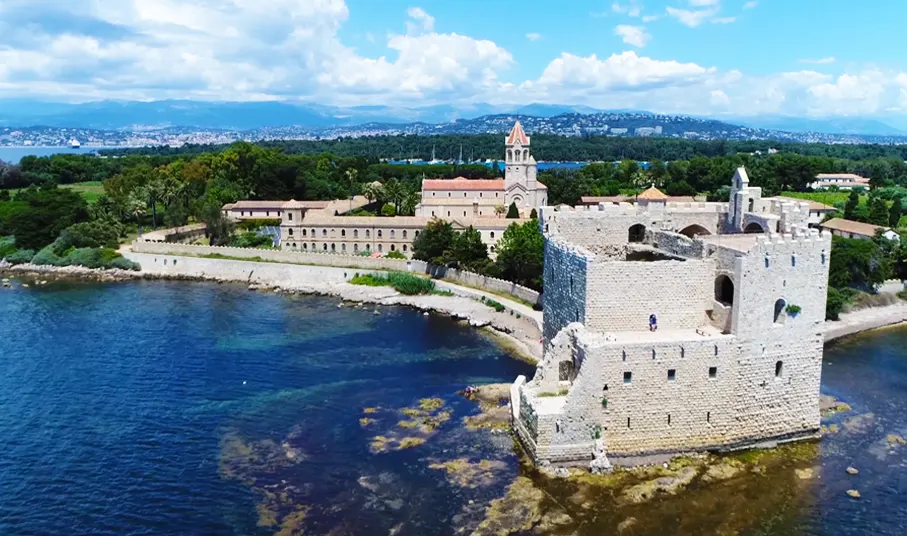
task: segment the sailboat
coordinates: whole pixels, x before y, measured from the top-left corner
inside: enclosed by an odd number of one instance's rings
[[[442,161],[437,159],[436,156],[435,150],[435,146],[433,145],[432,153],[432,157],[430,161],[429,162],[430,165],[434,165],[442,163]]]
[[[70,141],[70,145],[72,149],[76,150],[80,149],[81,145],[79,141],[77,139],[73,138]]]

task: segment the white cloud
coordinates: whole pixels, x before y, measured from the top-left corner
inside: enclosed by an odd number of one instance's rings
[[[652,22],[661,18],[657,15],[647,15],[642,17],[642,21],[646,23],[651,22]]]
[[[652,36],[645,32],[645,28],[641,26],[623,25],[618,25],[615,29],[615,34],[622,38],[623,42],[639,48],[645,47],[651,38]]]
[[[758,6],[758,1],[754,0],[752,0],[747,2],[743,5],[743,9],[746,10],[752,9]]]
[[[435,19],[419,7],[410,7],[407,11],[408,16],[413,20],[407,22],[408,33],[419,33],[420,31],[429,32],[433,31],[434,27]]]
[[[665,8],[668,15],[676,19],[681,23],[689,27],[694,28],[699,26],[713,17],[720,11],[716,8],[693,10],[670,7]]]
[[[528,33],[524,36],[530,41],[537,41],[541,38],[541,34],[537,33]]]
[[[729,16],[727,17],[718,17],[714,18],[709,21],[714,24],[728,24],[732,23],[736,21],[736,17]]]
[[[693,7],[705,7],[720,6],[720,0],[688,0],[689,5]]]
[[[612,11],[621,14],[625,14],[631,17],[638,17],[641,15],[642,7],[638,5],[636,0],[630,0],[627,5],[623,5],[618,2],[614,2],[612,5]]]
[[[824,57],[826,58],[814,59],[803,59],[799,60],[800,63],[807,64],[820,64],[818,65],[827,64],[831,64],[836,61],[836,57]]]
[[[726,107],[730,102],[730,98],[724,91],[720,90],[712,90],[710,94],[710,100],[711,104],[717,107]]]

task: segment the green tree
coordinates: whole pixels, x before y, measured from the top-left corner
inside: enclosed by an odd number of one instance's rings
[[[829,271],[829,285],[838,289],[853,288],[872,292],[889,277],[891,270],[891,260],[884,250],[884,246],[874,240],[849,239],[840,237],[833,237]]]
[[[844,208],[844,218],[850,220],[854,219],[857,208],[859,205],[859,194],[856,190],[852,190],[849,195]]]
[[[107,248],[116,249],[118,245],[119,234],[118,229],[119,225],[105,221],[94,220],[94,221],[78,223],[71,226],[62,231],[58,240],[63,245],[62,250],[72,247],[79,248],[99,248],[103,247]]]
[[[889,211],[888,226],[895,229],[899,226],[899,222],[901,218],[903,209],[902,206],[902,197],[895,197],[893,201]]]
[[[505,279],[541,291],[544,256],[544,240],[537,220],[531,220],[522,224],[511,224],[505,231],[498,245],[496,265]]]
[[[508,219],[519,219],[520,217],[519,211],[514,201],[509,206],[506,217]]]
[[[869,213],[868,217],[869,223],[876,225],[884,226],[888,224],[889,218],[889,209],[885,201],[878,197],[874,197],[870,203]]]
[[[39,250],[53,242],[63,230],[74,224],[87,221],[89,217],[87,204],[83,198],[70,190],[53,186],[42,188],[31,188],[18,193],[16,203],[21,203],[18,209],[10,215],[7,230],[14,236],[18,249],[28,249]]]
[[[450,223],[439,219],[433,219],[427,225],[423,231],[417,236],[413,242],[413,259],[420,260],[436,264],[444,264],[446,261],[445,253],[449,250],[455,237],[455,232]]]
[[[395,216],[397,213],[396,207],[391,203],[387,203],[382,206],[381,212],[381,216]]]
[[[533,208],[530,213],[530,219],[534,219],[532,220],[538,219],[538,213],[536,209],[534,208]]]
[[[223,215],[220,205],[213,203],[208,203],[202,209],[200,218],[206,225],[206,230],[210,245],[227,245],[230,243],[234,229],[234,224]]]
[[[838,320],[846,302],[844,295],[839,291],[832,287],[828,287],[827,291],[826,312],[826,320]]]
[[[458,233],[452,241],[450,247],[444,255],[449,263],[453,263],[460,268],[475,272],[482,272],[490,262],[488,255],[488,249],[486,245],[482,240],[481,235],[477,230],[470,226],[462,232]]]

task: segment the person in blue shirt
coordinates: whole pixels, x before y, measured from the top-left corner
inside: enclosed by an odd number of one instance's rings
[[[650,331],[656,331],[657,329],[657,319],[655,314],[654,313],[649,315],[649,327]]]

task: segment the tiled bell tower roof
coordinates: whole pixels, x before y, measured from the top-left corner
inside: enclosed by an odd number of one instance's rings
[[[506,141],[507,145],[512,145],[518,142],[523,146],[529,145],[529,138],[526,134],[521,125],[517,120],[509,135]]]

